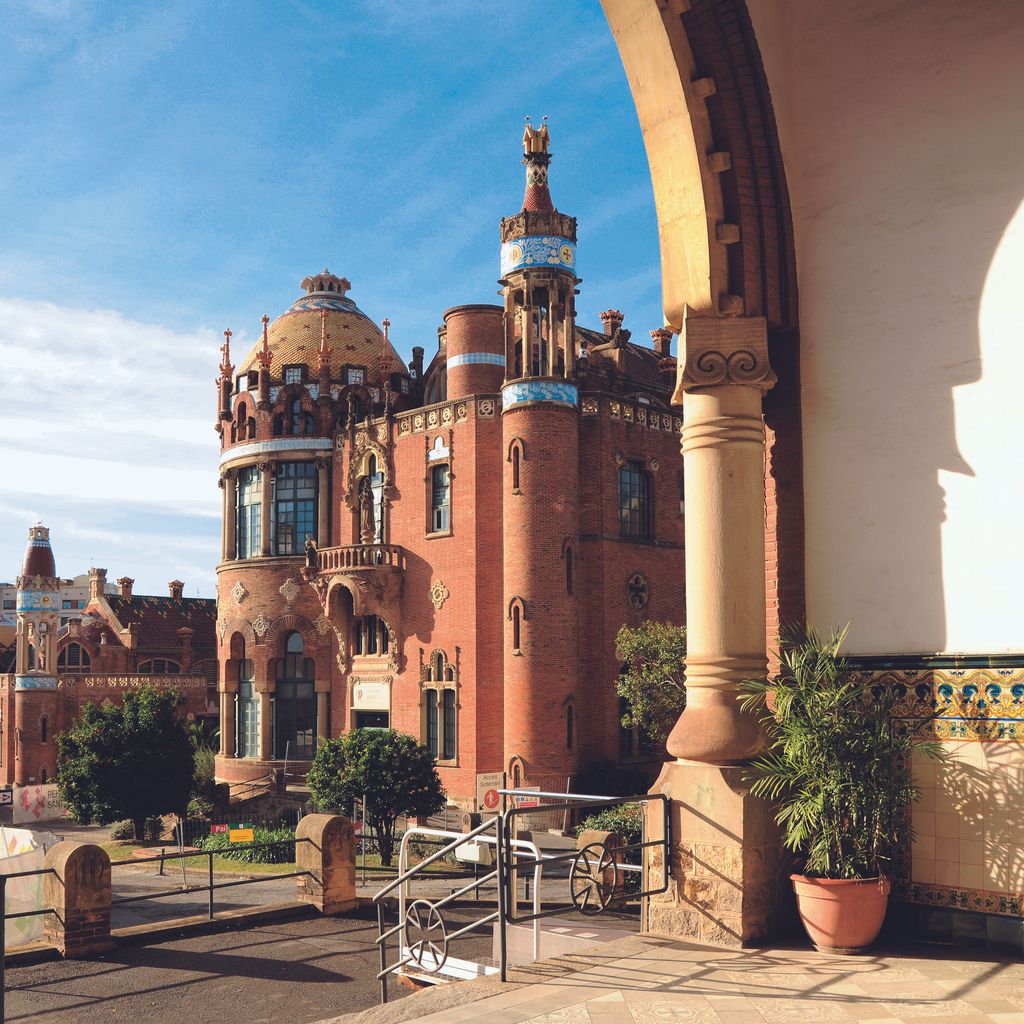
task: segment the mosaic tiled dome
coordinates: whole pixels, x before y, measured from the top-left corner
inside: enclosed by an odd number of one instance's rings
[[[323,272],[306,278],[301,285],[305,292],[284,313],[268,325],[268,344],[273,356],[270,375],[275,382],[281,379],[284,365],[307,364],[315,379],[322,326],[321,311],[327,310],[328,348],[330,352],[331,377],[335,380],[342,380],[342,369],[345,365],[366,366],[369,383],[380,383],[380,363],[386,350],[392,372],[408,372],[405,364],[389,341],[386,346],[381,328],[362,312],[347,294],[351,282],[332,274],[325,268]],[[239,372],[257,368],[257,354],[262,346],[261,340],[248,354],[238,368]]]
[[[51,578],[55,578],[56,574],[54,558],[50,544],[48,528],[37,524],[29,529],[29,542],[27,547],[21,572],[22,576],[37,576]]]

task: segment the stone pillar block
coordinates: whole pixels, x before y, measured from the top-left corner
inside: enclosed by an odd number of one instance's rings
[[[72,959],[85,958],[110,950],[113,944],[110,937],[111,917],[111,870],[109,855],[98,845],[61,840],[46,853],[45,867],[51,871],[44,878],[44,904],[54,912],[44,917],[45,938],[66,957]]]
[[[297,900],[312,904],[325,915],[339,914],[354,909],[357,904],[355,889],[355,837],[352,821],[338,815],[312,814],[301,819],[296,830],[296,858],[297,870],[305,870],[311,874],[297,878]]]
[[[612,855],[612,859],[616,867],[616,879],[612,899],[619,902],[625,895],[625,875],[620,866],[625,863],[621,849],[624,844],[623,838],[617,833],[613,831],[593,829],[584,829],[577,838],[576,849],[581,850],[595,844],[607,848]],[[611,880],[609,871],[602,880],[604,884],[608,884]]]
[[[765,942],[776,909],[781,863],[781,844],[771,805],[750,795],[743,766],[720,766],[678,762],[666,764],[651,792],[663,792],[671,799],[672,875],[668,892],[650,899],[645,930],[716,945],[751,946]],[[655,888],[665,881],[661,849],[647,850],[645,888]],[[650,804],[647,825],[649,839],[662,838],[664,825],[661,804]]]

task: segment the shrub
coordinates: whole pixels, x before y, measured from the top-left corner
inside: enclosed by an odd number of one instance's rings
[[[240,848],[246,844],[231,844],[229,833],[223,832],[212,833],[196,842],[197,847],[205,851],[215,851],[223,857],[244,863],[257,864],[283,864],[295,862],[295,829],[290,827],[281,827],[272,829],[257,826],[254,830],[254,843],[279,842],[275,846],[252,848]]]
[[[576,830],[577,837],[585,830],[590,829],[614,832],[622,839],[624,846],[642,842],[643,832],[643,814],[641,806],[635,805],[617,805],[603,810],[584,819]],[[627,893],[639,892],[641,887],[641,877],[638,872],[623,872],[624,886]],[[622,862],[639,866],[642,862],[643,850],[627,850],[622,856]]]
[[[124,819],[113,824],[110,831],[110,836],[111,840],[120,841],[135,840],[135,828],[133,822],[128,819]]]

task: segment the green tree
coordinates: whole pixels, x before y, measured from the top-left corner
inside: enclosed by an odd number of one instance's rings
[[[648,621],[636,627],[622,626],[616,637],[617,656],[626,664],[617,681],[617,694],[626,700],[628,706],[621,723],[627,728],[638,727],[656,742],[663,743],[686,705],[684,662],[686,651],[686,628],[669,623]]]
[[[391,730],[357,729],[345,735],[321,744],[308,773],[308,784],[317,806],[347,811],[355,800],[367,799],[366,819],[376,836],[382,865],[390,866],[393,858],[397,820],[400,815],[425,816],[437,813],[445,806],[445,796],[429,750],[407,735]]]
[[[58,755],[57,767],[59,792],[77,822],[107,824],[127,818],[133,821],[137,840],[144,836],[144,819],[160,814],[184,812],[193,785],[194,751],[185,724],[177,714],[177,693],[147,688],[125,694],[122,705],[85,704],[80,718],[57,739]]]

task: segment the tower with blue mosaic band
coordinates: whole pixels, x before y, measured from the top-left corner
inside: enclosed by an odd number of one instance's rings
[[[579,529],[579,413],[575,371],[576,219],[556,211],[548,188],[549,130],[544,122],[540,127],[526,126],[523,140],[526,187],[522,211],[501,221],[501,281],[504,297],[505,370],[502,391],[502,428],[504,449],[503,528],[505,539],[503,582],[506,623],[504,653],[504,766],[512,783],[538,785],[545,790],[561,791],[576,769],[579,744],[579,607],[574,578]]]
[[[56,722],[57,670],[57,637],[60,609],[59,584],[47,526],[35,525],[29,529],[29,541],[20,575],[17,580],[16,606],[17,622],[14,709],[15,741],[15,782],[20,785],[40,781],[31,777],[28,759],[23,753],[39,733],[41,721]]]

